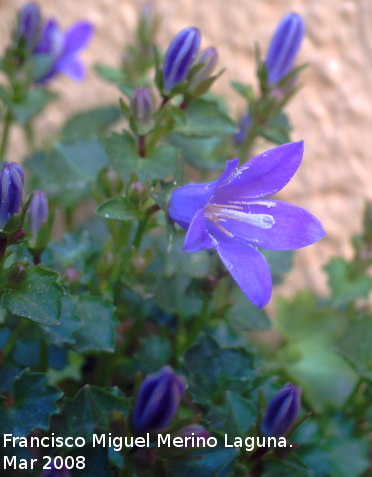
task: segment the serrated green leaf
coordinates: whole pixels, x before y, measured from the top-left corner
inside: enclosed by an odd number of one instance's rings
[[[130,411],[130,402],[118,388],[106,388],[102,389],[91,385],[85,385],[72,399],[67,398],[62,408],[60,415],[55,417],[53,423],[59,435],[65,437],[70,436],[74,438],[79,437],[83,437],[87,443],[91,443],[93,439],[93,434],[98,431],[103,433],[107,431],[113,413],[120,413],[127,417]]]
[[[115,123],[120,117],[120,110],[115,106],[109,105],[88,110],[77,114],[69,118],[64,125],[61,133],[63,141],[70,141],[78,139],[87,138],[103,133],[106,129]]]
[[[78,297],[71,295],[66,295],[62,297],[61,306],[61,312],[59,322],[57,325],[43,325],[42,329],[49,343],[51,343],[57,346],[61,346],[65,344],[75,344],[75,339],[74,334],[83,324],[80,318],[77,314]]]
[[[12,314],[26,318],[36,322],[48,325],[55,325],[59,323],[62,299],[64,294],[63,290],[57,282],[60,275],[56,273],[39,266],[32,266],[25,271],[24,280],[14,289],[6,288],[1,299],[2,305]]]
[[[108,138],[105,143],[108,156],[110,157],[112,166],[118,173],[123,181],[128,182],[132,173],[136,173],[140,181],[144,182],[148,180],[159,180],[171,177],[175,174],[178,152],[173,146],[167,145],[162,145],[158,147],[150,157],[143,158],[139,157],[136,144],[134,140],[127,132],[121,134],[115,133]]]
[[[179,124],[175,126],[174,132],[188,136],[200,137],[205,136],[234,135],[237,131],[236,125],[224,112],[223,113],[215,102],[202,99],[198,99],[189,106],[186,111],[186,120],[184,124]]]
[[[130,221],[134,220],[138,218],[138,213],[131,203],[124,197],[120,196],[115,197],[111,198],[106,201],[98,206],[96,213],[100,216],[107,219],[123,221]]]
[[[109,352],[113,352],[115,348],[115,344],[117,320],[115,313],[115,307],[110,303],[99,297],[85,296],[81,296],[77,308],[77,315],[82,322],[82,326],[74,335],[76,343],[73,347],[76,351],[83,352],[104,351]]]
[[[11,110],[14,116],[19,123],[23,125],[27,123],[32,117],[43,110],[47,105],[55,96],[54,94],[45,89],[38,88],[29,90],[26,97],[22,103],[11,103]]]
[[[210,337],[204,337],[202,340],[187,351],[184,358],[187,372],[190,391],[196,402],[205,404],[216,399],[228,390],[242,393],[252,387],[252,382],[256,375],[257,371],[254,356],[245,349],[239,348],[220,348],[216,342]]]
[[[233,440],[237,436],[243,437],[247,435],[251,427],[255,424],[257,417],[257,410],[251,402],[243,398],[238,394],[227,390],[226,394],[227,414],[226,412],[225,430]]]
[[[14,392],[13,396],[14,402],[11,406],[7,407],[4,403],[0,403],[0,418],[2,433],[8,433],[18,437],[27,437],[33,430],[49,430],[49,425],[50,417],[58,412],[56,401],[62,397],[62,392],[55,388],[47,384],[48,380],[47,376],[42,373],[31,373],[27,368],[14,382]]]
[[[339,257],[332,259],[324,268],[329,276],[329,285],[331,289],[334,303],[338,305],[344,304],[361,297],[366,297],[372,289],[372,277],[354,270],[352,263],[347,262],[344,258]]]

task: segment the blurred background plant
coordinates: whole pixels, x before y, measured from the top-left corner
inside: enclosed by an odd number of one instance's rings
[[[9,48],[0,63],[5,81],[0,90],[2,105],[1,159],[11,162],[8,135],[15,122],[23,127],[30,149],[24,164],[26,185],[20,167],[5,163],[2,170],[0,215],[3,219],[1,235],[0,417],[3,432],[21,436],[48,434],[85,437],[87,445],[84,449],[62,450],[59,455],[85,456],[85,470],[70,470],[72,476],[198,475],[203,476],[309,476],[355,477],[368,475],[368,438],[371,434],[371,318],[372,204],[366,204],[363,231],[353,241],[353,258],[334,257],[325,268],[329,284],[328,297],[319,297],[307,289],[276,301],[276,318],[272,324],[265,310],[256,310],[238,288],[214,254],[204,250],[191,255],[181,252],[183,234],[168,217],[168,199],[173,189],[187,182],[208,180],[224,168],[226,160],[239,155],[242,162],[250,159],[253,142],[260,137],[275,145],[290,142],[290,122],[283,108],[298,90],[302,67],[294,62],[305,30],[301,16],[291,13],[281,20],[263,62],[257,46],[256,65],[258,89],[235,81],[232,86],[246,101],[241,118],[232,118],[224,99],[212,93],[214,83],[223,72],[218,62],[218,44],[199,51],[202,32],[192,27],[184,28],[164,50],[156,42],[161,16],[150,3],[140,11],[134,40],[126,45],[122,64],[115,68],[96,64],[96,73],[118,90],[118,106],[106,105],[70,116],[56,136],[42,144],[35,138],[33,124],[55,96],[49,89],[55,75],[68,72],[74,81],[82,79],[83,67],[77,55],[87,46],[93,27],[84,21],[62,33],[54,20],[43,18],[37,6],[31,3],[20,11]],[[219,446],[211,449],[125,449],[119,454],[111,448],[92,448],[92,431],[112,433],[116,436],[137,436],[140,422],[156,437],[158,430],[181,434],[189,431],[218,438]],[[222,434],[227,433],[229,438],[266,435],[284,420],[283,431],[295,447],[247,453],[245,449],[224,448]],[[293,252],[264,252],[277,285],[291,268]],[[3,448],[1,452],[27,459],[57,452],[52,449]],[[55,210],[66,233],[57,241],[53,232]],[[287,381],[296,385],[289,389],[302,389],[301,411],[298,395],[288,394]],[[291,411],[275,414],[277,401],[289,406]],[[24,474],[39,475],[40,467]]]

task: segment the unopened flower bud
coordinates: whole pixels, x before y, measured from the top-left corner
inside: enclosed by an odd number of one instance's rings
[[[68,267],[63,274],[63,278],[66,280],[69,285],[72,285],[78,282],[80,278],[80,274],[79,273],[75,268],[71,267]]]
[[[287,383],[271,400],[268,406],[262,422],[261,429],[265,435],[275,437],[285,436],[297,418],[300,410],[301,402],[301,388],[289,383]]]
[[[139,392],[132,418],[132,424],[136,433],[144,433],[153,430],[159,430],[167,428],[176,413],[182,396],[186,387],[186,380],[181,376],[176,374],[170,366],[165,366],[159,372],[148,375],[142,383]]]
[[[145,134],[153,128],[154,124],[152,117],[154,111],[154,107],[152,98],[151,93],[148,88],[139,88],[135,90],[130,102],[131,110],[138,132],[141,135]]]
[[[142,7],[140,11],[139,19],[138,24],[138,35],[141,42],[143,46],[149,46],[153,41],[159,26],[160,20],[158,14],[157,16],[155,5],[151,2],[146,2]]]
[[[272,85],[276,84],[292,70],[294,61],[300,47],[304,35],[305,29],[304,22],[300,15],[294,13],[290,13],[284,17],[278,26],[271,41],[265,62],[268,75],[268,83]]]
[[[11,163],[5,162],[0,172],[0,229],[4,229],[7,222],[12,216],[20,211],[22,199],[24,179],[24,175],[21,166],[15,163]]]
[[[30,52],[33,50],[39,41],[41,35],[42,23],[42,19],[40,9],[36,3],[29,3],[24,6],[19,13],[16,33],[17,39],[24,38],[25,48]]]
[[[32,200],[28,209],[29,220],[30,230],[32,235],[35,240],[41,227],[48,219],[48,200],[46,194],[41,190],[35,190]]]
[[[238,126],[239,130],[238,131],[233,137],[235,143],[239,145],[243,143],[245,140],[247,136],[249,129],[251,125],[251,118],[249,114],[244,114],[239,118],[238,122]]]
[[[186,79],[192,64],[199,50],[201,37],[200,36],[200,31],[194,27],[190,27],[179,32],[169,45],[165,57],[163,70],[164,80],[164,88],[165,92],[170,92],[177,84]]]
[[[175,437],[181,437],[185,443],[185,447],[189,448],[192,447],[196,447],[198,438],[207,439],[210,435],[209,431],[202,426],[197,424],[192,424],[182,428],[174,433],[172,433],[172,439]],[[195,445],[192,444],[193,441]]]
[[[202,65],[195,73],[191,78],[189,87],[190,91],[196,90],[202,83],[208,79],[211,75],[216,66],[218,59],[218,53],[216,48],[212,47],[208,47],[199,54],[194,62],[193,67],[198,65]]]

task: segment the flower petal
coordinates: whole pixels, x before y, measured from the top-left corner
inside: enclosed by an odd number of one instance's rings
[[[264,307],[270,300],[272,288],[272,280],[269,266],[263,255],[256,249],[249,244],[238,239],[226,239],[220,241],[217,247],[218,254],[229,272],[237,283],[243,292],[253,304],[259,308]]]
[[[70,29],[66,32],[65,37],[65,42],[64,47],[63,56],[68,55],[74,55],[85,48],[88,44],[92,36],[93,32],[93,27],[90,23],[84,22],[78,22],[70,27]]]
[[[85,66],[83,62],[77,59],[75,59],[68,61],[62,61],[57,63],[58,70],[62,72],[68,76],[72,79],[76,81],[82,81],[85,76],[86,70]]]
[[[187,232],[182,250],[185,252],[196,252],[205,249],[213,248],[214,244],[213,240],[209,234],[206,226],[206,222],[203,208],[200,208],[194,216],[191,222]]]
[[[214,201],[218,203],[226,204],[228,200],[241,200],[253,198],[259,198],[271,195],[275,193],[284,187],[288,183],[295,173],[301,162],[303,154],[303,141],[286,144],[273,148],[257,156],[232,174],[228,183],[219,187],[215,194]]]
[[[239,161],[238,159],[232,159],[234,160],[227,161],[225,169],[218,180],[207,183],[203,183],[191,184],[179,187],[173,191],[170,199],[168,212],[169,216],[183,228],[187,229],[197,211],[209,202],[212,196],[214,191],[217,186],[223,184],[237,166]]]
[[[223,225],[230,233],[251,243],[255,246],[271,250],[292,250],[307,246],[318,241],[326,235],[321,223],[318,219],[305,209],[285,202],[273,200],[264,200],[241,203],[240,201],[239,205],[243,210],[236,212],[237,218],[224,220]],[[247,220],[239,220],[238,213],[247,216]],[[265,220],[259,221],[260,217],[264,219],[267,217],[273,218],[271,221]],[[248,220],[250,216],[252,220]]]

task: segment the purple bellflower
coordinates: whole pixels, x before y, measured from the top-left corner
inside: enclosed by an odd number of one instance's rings
[[[304,23],[302,17],[295,13],[290,13],[283,18],[279,24],[274,34],[270,44],[265,62],[268,74],[268,83],[272,85],[276,84],[288,74],[292,70],[294,61],[300,47],[304,35],[305,29]]]
[[[32,235],[35,240],[41,227],[48,219],[48,200],[46,194],[41,190],[35,190],[32,200],[28,209],[30,229]]]
[[[42,23],[42,18],[41,14],[40,9],[37,4],[33,3],[29,3],[24,6],[20,11],[18,17],[18,21],[16,33],[17,38],[24,38],[25,47],[28,51],[32,51],[35,47],[39,41],[41,33]]]
[[[85,77],[85,65],[79,58],[79,54],[88,44],[91,38],[93,32],[93,28],[91,24],[86,22],[80,22],[75,24],[63,34],[55,19],[51,19],[46,22],[39,42],[36,46],[32,53],[34,57],[43,57],[48,59],[47,70],[43,72],[42,76],[35,80],[39,83],[44,83],[59,74],[64,73],[72,79],[80,82]]]
[[[301,388],[290,383],[287,383],[271,400],[268,406],[261,425],[262,432],[267,436],[278,437],[285,436],[297,418],[301,407]]]
[[[164,90],[168,93],[179,83],[186,79],[195,58],[199,50],[201,37],[198,29],[194,27],[188,27],[177,34],[170,44],[165,55],[163,70],[164,82]]]
[[[135,431],[140,434],[153,430],[159,430],[167,428],[176,413],[182,396],[186,388],[186,380],[181,376],[176,374],[170,366],[165,366],[158,372],[148,375],[142,383],[139,392],[132,418],[132,423]]]
[[[234,159],[227,162],[225,170],[217,181],[206,183],[185,185],[174,190],[170,198],[169,211],[170,217],[187,231],[183,247],[184,252],[196,252],[203,249],[216,249],[222,261],[243,292],[254,305],[261,308],[267,304],[271,296],[272,282],[269,265],[264,257],[256,247],[273,250],[291,250],[307,246],[321,239],[325,234],[322,225],[312,214],[301,208],[285,202],[271,199],[263,200],[264,197],[273,195],[288,183],[301,163],[303,152],[303,141],[281,145],[257,156],[243,166],[238,167],[239,159]]]
[[[8,221],[12,216],[20,211],[23,192],[24,178],[24,174],[21,166],[15,163],[11,163],[5,162],[0,172],[0,229],[3,229]]]
[[[235,143],[239,145],[242,144],[245,140],[247,136],[251,123],[251,118],[249,114],[244,114],[239,118],[238,123],[238,131],[233,137]]]

